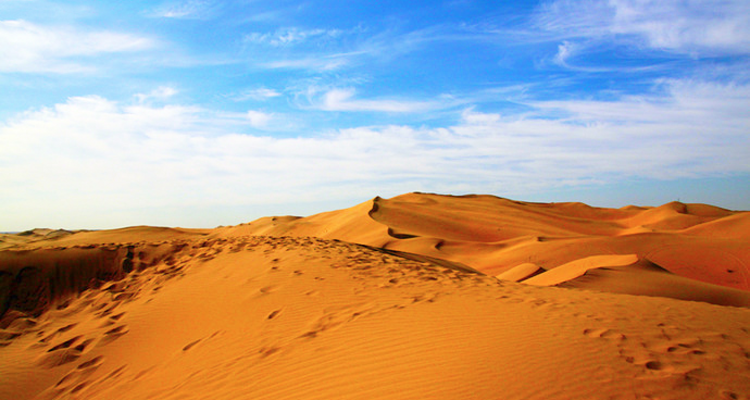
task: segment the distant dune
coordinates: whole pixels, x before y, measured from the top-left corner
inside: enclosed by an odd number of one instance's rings
[[[305,217],[268,217],[241,225],[211,229],[136,227],[98,231],[35,230],[0,236],[0,399],[708,399],[748,399],[750,384],[750,214],[701,204],[668,203],[659,207],[594,208],[580,203],[528,203],[487,196],[450,196],[414,193],[388,199],[376,198],[351,208]]]
[[[626,207],[619,209],[594,208],[581,203],[533,203],[513,201],[492,196],[450,196],[413,193],[386,200],[378,198],[348,209],[301,218],[295,217],[264,218],[244,225],[219,229],[217,235],[249,234],[307,236],[335,239],[410,252],[464,263],[488,275],[499,275],[525,263],[532,263],[546,270],[591,256],[610,255],[635,255],[677,275],[724,287],[750,290],[750,245],[750,212],[735,212],[704,204],[669,203],[656,208]]]

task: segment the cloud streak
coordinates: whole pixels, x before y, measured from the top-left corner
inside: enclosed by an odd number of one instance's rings
[[[242,91],[238,94],[230,96],[231,99],[235,101],[246,101],[248,100],[263,101],[283,95],[275,89],[261,88],[250,89]]]
[[[276,30],[274,33],[259,33],[255,32],[245,35],[243,40],[247,43],[253,43],[281,47],[299,44],[309,40],[324,41],[335,39],[343,34],[342,30],[335,29],[311,29],[307,30],[294,27]]]
[[[149,38],[130,34],[107,31],[90,31],[69,27],[55,27],[39,25],[23,20],[0,21],[0,72],[43,73],[70,73],[89,72],[95,69],[85,58],[105,54],[138,52],[155,47],[155,41]]]
[[[367,63],[390,63],[400,56],[420,50],[432,42],[445,41],[459,41],[468,39],[466,35],[456,33],[456,29],[443,26],[437,26],[403,32],[395,29],[386,29],[376,30],[362,26],[358,26],[348,29],[326,29],[322,28],[306,29],[295,27],[288,27],[267,33],[254,32],[244,35],[243,41],[245,53],[254,55],[253,64],[268,69],[292,69],[324,72],[356,67],[361,67]],[[268,48],[276,49],[269,53]]]
[[[313,107],[325,111],[366,112],[410,113],[416,113],[438,108],[438,104],[433,102],[419,101],[407,101],[388,99],[355,99],[355,89],[351,88],[335,88],[325,92]]]
[[[656,50],[703,56],[740,55],[750,54],[750,3],[740,0],[686,2],[675,0],[586,0],[582,1],[564,0],[554,0],[542,4],[538,9],[534,19],[534,25],[541,30],[557,35],[558,40],[581,38],[628,41],[633,45]]]
[[[153,17],[177,19],[199,19],[206,18],[212,9],[216,6],[213,1],[207,0],[188,0],[186,1],[175,1],[164,4],[150,12],[149,15]]]
[[[263,128],[267,126],[271,121],[274,118],[272,114],[266,113],[260,111],[252,110],[247,111],[247,117],[250,122],[251,126],[258,128]]]

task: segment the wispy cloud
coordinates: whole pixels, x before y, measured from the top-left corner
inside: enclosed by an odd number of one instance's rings
[[[133,95],[139,103],[144,103],[150,100],[164,100],[169,98],[177,94],[178,92],[177,90],[171,87],[166,86],[162,86],[156,89],[155,89],[148,93],[140,93]]]
[[[537,11],[534,24],[542,30],[556,34],[560,39],[589,38],[630,41],[632,45],[658,50],[702,56],[750,54],[750,3],[743,0],[688,2],[673,0],[586,0],[582,1],[564,0],[554,0],[542,4]]]
[[[0,72],[12,72],[35,73],[43,72],[60,73],[71,73],[91,71],[96,68],[85,58],[103,54],[135,52],[153,48],[157,43],[149,38],[132,34],[107,31],[94,31],[62,26],[44,26],[21,20],[0,21]]]
[[[231,96],[229,97],[235,101],[243,101],[252,100],[261,101],[281,96],[282,94],[276,90],[262,87],[263,88],[257,88],[244,90],[237,94]]]
[[[575,45],[574,45],[567,41],[563,41],[562,44],[558,45],[558,51],[554,59],[556,63],[563,66],[567,66],[567,60],[574,52]]]
[[[320,72],[327,71],[332,71],[350,64],[350,54],[329,54],[327,55],[314,56],[299,58],[292,58],[263,62],[259,63],[260,66],[270,69],[292,69],[311,70]]]
[[[532,102],[531,105],[539,110],[562,110],[568,114],[562,119],[576,121],[582,124],[604,121],[610,124],[626,126],[638,126],[659,123],[685,133],[702,131],[738,137],[745,136],[742,132],[750,127],[750,118],[742,111],[750,105],[750,88],[747,84],[723,83],[691,80],[665,79],[658,83],[651,94],[625,96],[615,101],[567,100]],[[718,139],[717,135],[705,137]]]
[[[247,133],[247,129],[272,123],[276,116],[257,110],[229,115],[192,106],[169,105],[121,104],[97,96],[73,98],[54,107],[28,112],[0,126],[0,186],[15,188],[0,198],[0,206],[9,215],[39,215],[53,221],[57,213],[73,216],[85,222],[92,211],[127,203],[128,208],[211,206],[292,202],[300,196],[327,198],[367,187],[380,193],[415,189],[454,192],[470,187],[475,192],[529,193],[542,188],[594,182],[612,182],[629,177],[668,179],[750,172],[747,156],[750,152],[750,119],[744,111],[750,103],[750,86],[682,80],[665,82],[653,95],[627,97],[614,101],[531,102],[532,111],[517,116],[465,110],[458,122],[434,129],[405,126],[355,127],[320,136],[274,137]],[[357,100],[348,92],[329,94],[330,104],[347,109],[390,111],[398,108],[393,104]]]
[[[297,27],[287,27],[264,33],[254,32],[244,35],[242,42],[244,46],[245,53],[253,55],[252,60],[253,64],[268,69],[304,70],[317,71],[329,71],[336,70],[349,65],[357,58],[362,56],[363,52],[359,50],[352,51],[347,41],[357,37],[359,33],[357,29],[346,30],[316,28],[312,29],[305,29]],[[268,49],[273,47],[274,51],[269,53]]]
[[[260,55],[260,60],[253,57],[253,64],[270,69],[300,69],[318,72],[338,70],[348,67],[360,67],[369,63],[388,63],[403,55],[413,52],[432,42],[440,41],[465,40],[463,36],[457,35],[443,25],[404,32],[393,29],[376,30],[362,26],[356,26],[349,29],[305,29],[294,27],[279,29],[273,32],[260,33],[256,32],[245,35],[243,41],[246,53],[255,56]],[[267,49],[258,50],[258,46],[271,47],[277,50],[269,54]]]
[[[247,117],[253,127],[260,128],[266,127],[272,119],[274,115],[255,110],[249,110],[247,113]]]
[[[558,45],[558,51],[551,61],[555,64],[566,69],[584,72],[607,72],[612,71],[613,68],[584,66],[578,65],[571,62],[574,58],[587,51],[588,43],[576,42],[565,40]],[[620,72],[640,70],[644,68],[631,68],[619,66],[617,68]]]
[[[438,104],[434,102],[418,101],[411,101],[388,99],[358,99],[354,97],[356,92],[354,88],[335,88],[327,91],[322,94],[318,100],[314,101],[313,107],[326,111],[365,111],[399,113],[411,113],[422,112],[437,108]]]
[[[302,43],[309,40],[326,41],[337,38],[343,34],[343,31],[336,29],[304,29],[293,27],[287,28],[279,29],[272,33],[261,33],[255,32],[244,35],[243,41],[247,43],[252,43],[268,45],[276,47],[289,46]]]
[[[216,7],[215,1],[210,0],[188,0],[184,1],[174,1],[162,4],[162,5],[148,12],[147,14],[153,17],[181,19],[200,19],[209,17],[212,9]]]

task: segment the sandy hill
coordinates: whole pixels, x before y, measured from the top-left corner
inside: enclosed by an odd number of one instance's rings
[[[0,399],[647,399],[747,399],[750,392],[750,294],[747,288],[748,214],[704,205],[672,203],[657,208],[596,209],[579,203],[524,203],[488,196],[448,196],[410,194],[386,200],[377,198],[348,209],[304,217],[270,217],[242,225],[205,230],[146,227],[77,232],[36,230],[0,238]]]
[[[389,199],[377,198],[348,209],[304,217],[282,217],[264,218],[248,224],[220,229],[213,235],[222,236],[249,234],[307,236],[341,240],[420,254],[463,263],[489,275],[499,275],[522,264],[535,264],[539,271],[546,271],[576,260],[599,255],[637,255],[639,259],[647,260],[676,275],[723,287],[750,290],[750,245],[750,212],[735,212],[704,204],[669,203],[656,208],[628,207],[617,209],[594,208],[581,203],[533,203],[513,201],[492,196],[453,196],[413,193]]]

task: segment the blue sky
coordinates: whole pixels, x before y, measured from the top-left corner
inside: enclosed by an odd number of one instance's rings
[[[264,215],[307,214],[349,206],[378,195],[388,197],[407,192],[484,193],[530,201],[581,201],[600,206],[657,205],[674,200],[710,203],[733,209],[750,209],[750,5],[747,1],[655,1],[643,0],[507,2],[462,0],[446,1],[265,1],[261,0],[94,1],[1,0],[0,13],[0,232],[38,227],[107,228],[140,224],[203,227],[245,222]]]

